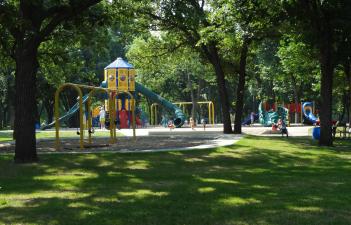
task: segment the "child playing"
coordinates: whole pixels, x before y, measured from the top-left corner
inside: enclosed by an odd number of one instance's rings
[[[191,116],[190,118],[190,126],[192,130],[195,130],[195,122]]]
[[[282,137],[285,133],[288,138],[288,132],[285,122],[281,119],[279,119],[278,122],[278,127],[280,130],[282,135]]]

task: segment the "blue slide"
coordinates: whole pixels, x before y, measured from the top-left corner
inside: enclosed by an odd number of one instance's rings
[[[316,124],[318,122],[318,118],[313,114],[313,110],[312,109],[313,103],[311,102],[304,102],[302,106],[302,111],[305,119],[304,122],[310,124]]]
[[[79,109],[79,102],[77,102],[74,106],[70,108],[68,112],[61,117],[59,119],[60,123],[62,121],[65,121],[72,117]],[[52,123],[42,126],[41,129],[42,130],[48,129],[53,127],[54,126],[56,121],[53,121]],[[83,104],[88,100],[89,96],[89,94],[85,94],[87,95],[84,95],[82,101],[83,99]]]

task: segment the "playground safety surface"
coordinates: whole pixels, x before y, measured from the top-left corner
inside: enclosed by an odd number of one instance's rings
[[[62,138],[60,142],[61,143],[59,151],[55,149],[55,140],[39,140],[37,143],[37,152],[42,153],[66,152],[68,153],[72,152],[76,153],[101,152],[142,152],[176,150],[202,149],[220,146],[224,146],[218,142],[227,143],[223,145],[228,145],[234,143],[233,138],[226,138],[221,135],[212,135],[178,135],[156,136],[144,136],[136,137],[135,141],[132,137],[117,137],[117,143],[113,144],[109,144],[109,138],[94,138],[92,145],[85,142],[84,146],[85,148],[81,150],[79,146],[79,139],[72,139]],[[13,153],[15,148],[13,141],[6,143],[0,144],[0,153]]]
[[[163,128],[141,129],[136,129],[136,140],[133,139],[131,129],[120,130],[119,132],[123,134],[123,137],[117,137],[117,143],[113,144],[109,144],[109,138],[95,137],[92,144],[85,143],[85,147],[82,151],[79,146],[79,139],[75,138],[62,138],[60,151],[55,149],[55,139],[39,139],[37,142],[37,152],[40,153],[70,153],[125,152],[153,152],[158,151],[204,149],[230,145],[234,144],[243,135],[223,134],[221,125],[217,127],[208,127],[205,132],[200,128],[196,129],[195,131],[189,128],[174,129],[173,131]],[[245,134],[261,136],[280,136],[280,134],[271,134],[271,128],[265,127],[254,127],[243,127],[243,133]],[[289,127],[289,136],[309,136],[308,131],[312,127]],[[0,153],[13,153],[15,146],[13,141],[0,143]]]

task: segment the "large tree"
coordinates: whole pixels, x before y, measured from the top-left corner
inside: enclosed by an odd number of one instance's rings
[[[250,53],[250,46],[255,42],[259,42],[265,38],[275,36],[277,35],[277,30],[281,8],[279,4],[273,5],[269,5],[266,0],[218,0],[214,1],[211,1],[212,15],[212,20],[216,21],[217,25],[221,30],[217,36],[224,36],[220,50],[226,55],[226,60],[237,66],[233,73],[238,74],[236,91],[235,110],[234,133],[240,134],[241,132],[242,119],[245,93],[245,82],[247,78],[247,63]]]
[[[182,0],[176,1],[144,1],[145,3],[136,4],[136,0],[131,7],[140,16],[149,20],[153,25],[156,30],[160,30],[177,34],[180,40],[196,50],[211,64],[215,72],[216,77],[217,89],[220,100],[223,125],[223,133],[232,133],[232,130],[230,118],[230,109],[228,93],[227,94],[226,78],[224,68],[224,63],[220,54],[219,43],[215,36],[216,34],[215,28],[218,24],[209,18],[210,9],[207,1],[200,1],[192,0],[190,1]]]
[[[2,34],[0,40],[3,48],[7,50],[16,63],[15,82],[15,89],[16,93],[15,100],[15,137],[16,141],[15,156],[15,161],[20,163],[37,161],[35,131],[35,125],[37,112],[36,95],[36,84],[37,72],[39,67],[38,56],[38,49],[41,44],[51,38],[53,34],[63,29],[69,29],[69,26],[63,26],[66,22],[71,21],[84,15],[84,11],[97,4],[103,0],[80,0],[62,1],[36,0],[30,1],[24,0],[14,1],[6,0],[1,2],[0,7],[0,29]]]
[[[321,87],[320,91],[321,97],[320,101],[321,105],[320,110],[320,114],[321,134],[319,144],[329,146],[333,144],[332,133],[332,108],[333,98],[332,96],[334,71],[337,64],[337,50],[340,45],[340,37],[349,26],[348,25],[351,21],[350,11],[351,9],[351,5],[348,0],[303,0],[289,1],[285,0],[285,4],[291,25],[305,37],[306,42],[318,50],[321,73]]]

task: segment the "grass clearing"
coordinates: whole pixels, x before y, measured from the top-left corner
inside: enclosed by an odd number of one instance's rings
[[[37,139],[46,139],[55,138],[55,131],[37,131],[36,134]],[[63,130],[61,131],[60,132],[60,137],[63,138],[79,138],[79,135],[77,135],[77,131],[71,130]],[[0,142],[8,141],[12,141],[13,139],[13,132],[11,131],[0,131]],[[107,129],[106,131],[96,130],[93,134],[92,136],[95,137],[109,137],[110,135],[110,133]],[[117,136],[123,136],[123,134],[117,131]],[[87,131],[85,131],[85,135],[87,136],[88,135]]]
[[[221,224],[351,224],[351,141],[337,140],[335,148],[317,147],[312,140],[305,138],[255,137],[248,136],[233,146],[214,149],[183,152],[146,153],[134,154],[80,154],[40,155],[41,163],[28,165],[17,165],[12,163],[12,156],[0,154],[0,223],[7,224],[159,224],[165,225],[172,224]]]

